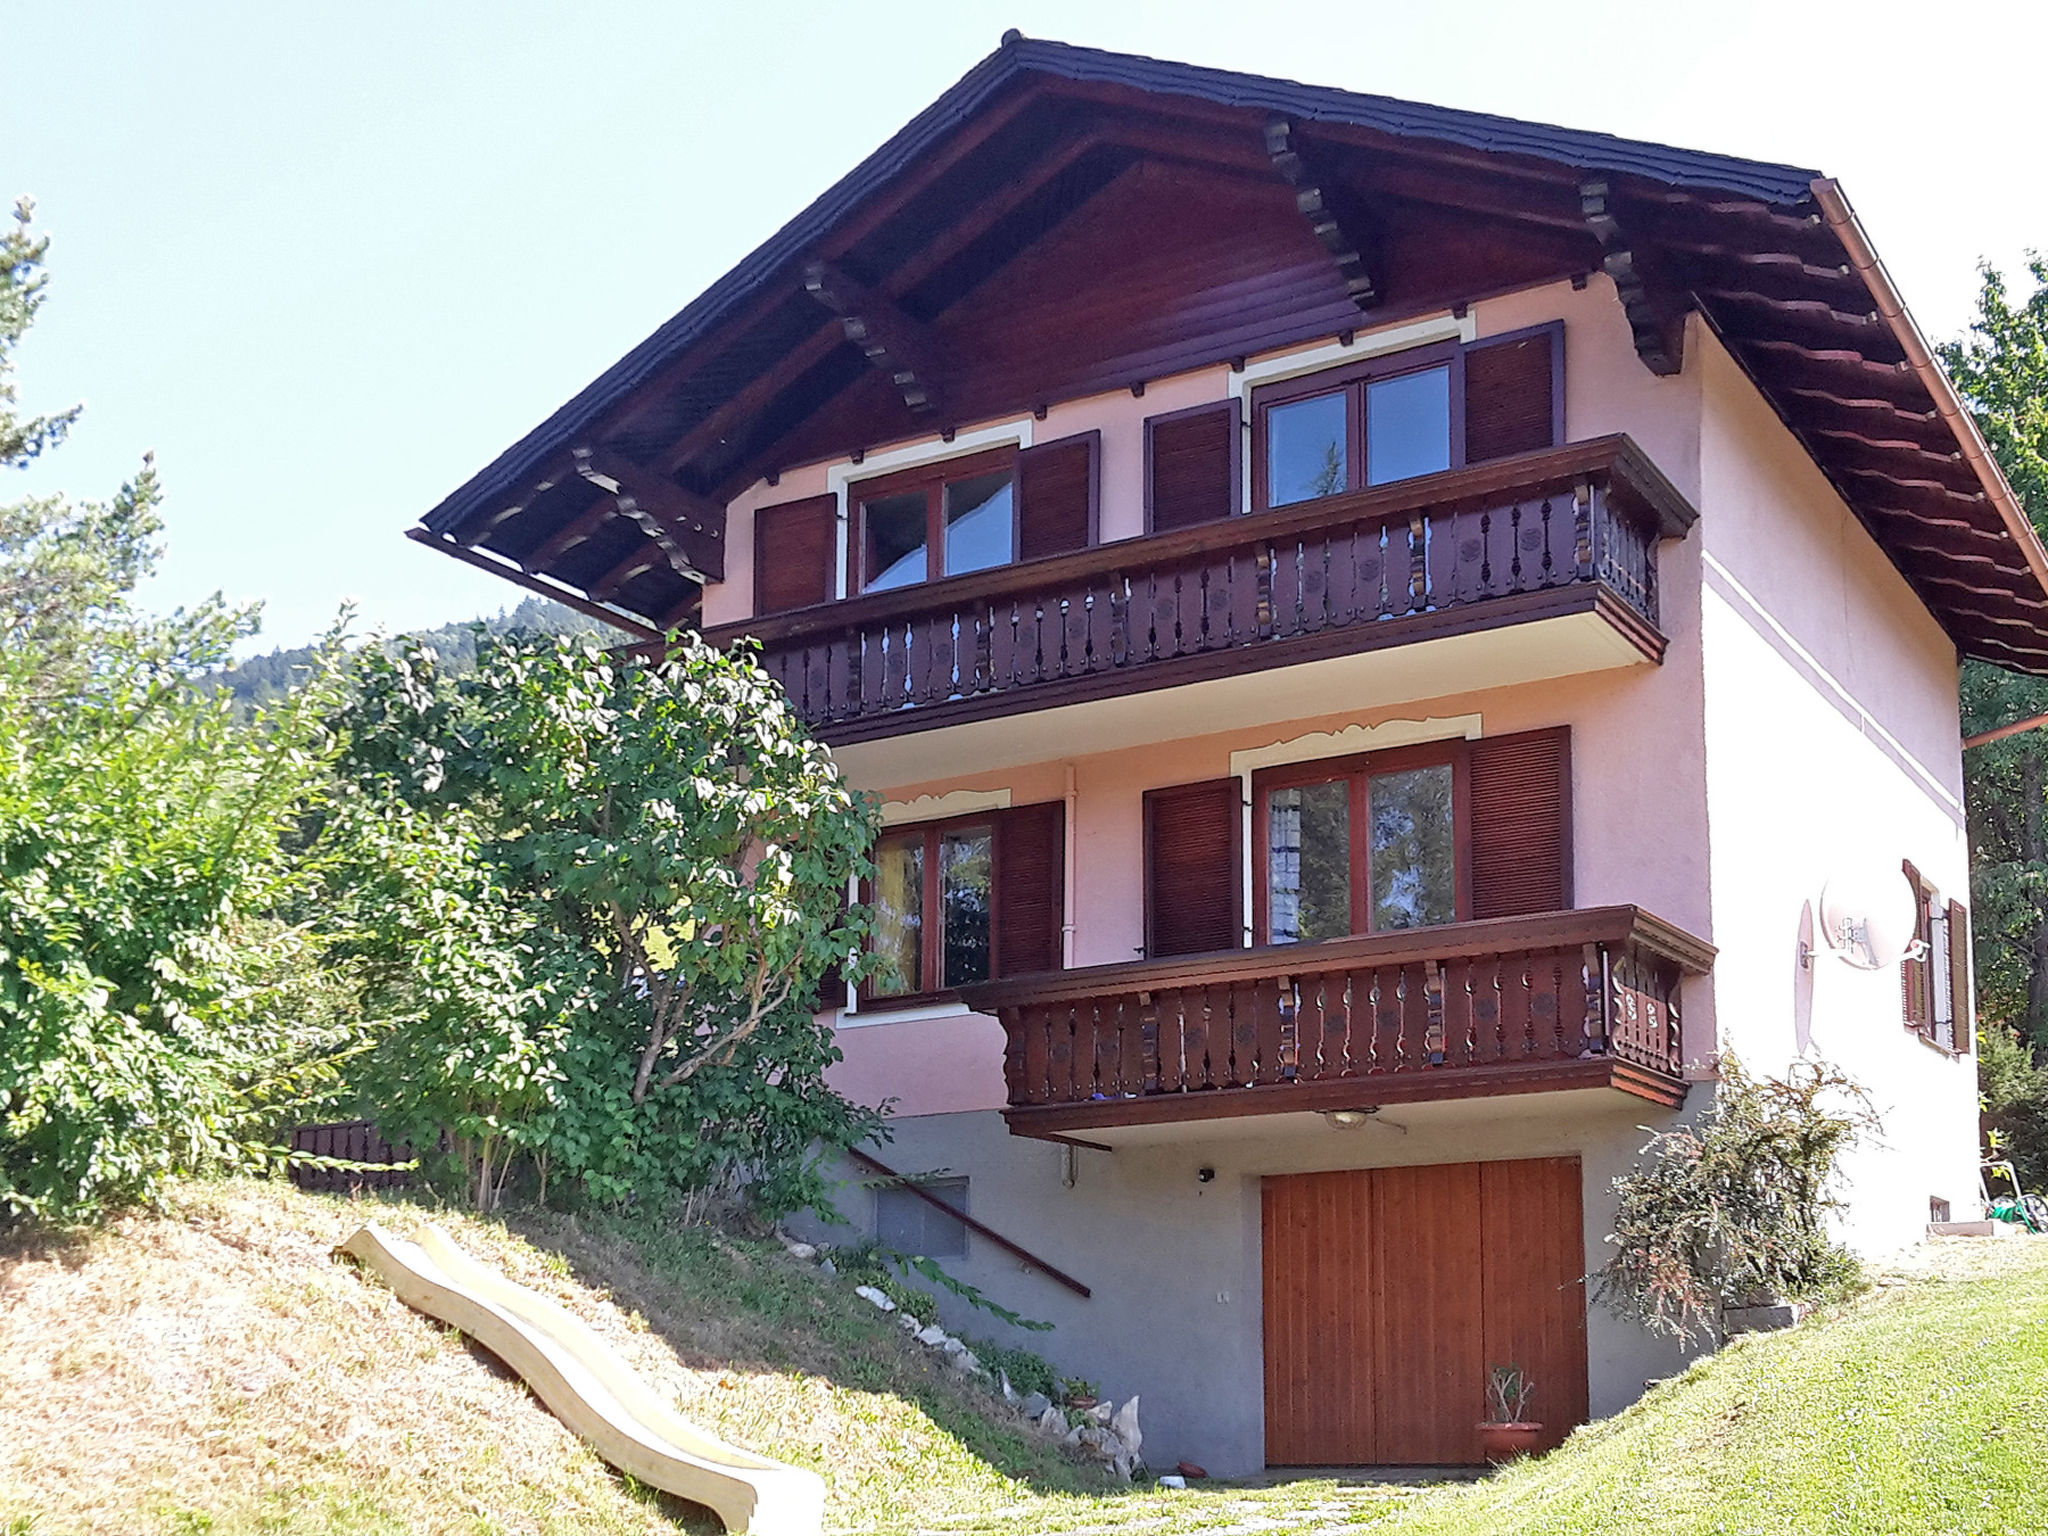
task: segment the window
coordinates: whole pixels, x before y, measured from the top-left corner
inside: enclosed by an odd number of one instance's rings
[[[1459,423],[1454,420],[1460,358],[1455,346],[1441,343],[1269,386],[1254,394],[1257,453],[1255,491],[1262,507],[1275,507],[1442,471],[1464,461]]]
[[[857,511],[858,540],[857,585],[864,592],[885,591],[933,579],[1011,564],[1017,557],[1016,450],[1006,448],[905,471],[852,486],[848,498]]]
[[[969,1179],[961,1178],[921,1180],[915,1190],[898,1184],[877,1189],[875,1199],[875,1238],[878,1244],[907,1254],[930,1258],[965,1257],[967,1250],[967,1228],[960,1219],[920,1196],[922,1190],[962,1214],[968,1211]]]
[[[1916,932],[1920,952],[1902,963],[1902,996],[1905,1026],[1939,1049],[1956,1053],[1967,1052],[1971,1041],[1971,998],[1968,914],[1962,903],[1945,899],[1908,861],[1903,870],[1917,897]]]
[[[1466,753],[1463,743],[1286,766],[1254,777],[1255,942],[1294,943],[1455,922],[1467,911],[1465,859],[1458,852],[1467,839]]]
[[[871,948],[882,964],[861,986],[862,1004],[933,996],[997,976],[1057,968],[1061,962],[1064,902],[1064,805],[1047,803],[892,830],[878,839],[874,875],[866,894],[872,926]]]

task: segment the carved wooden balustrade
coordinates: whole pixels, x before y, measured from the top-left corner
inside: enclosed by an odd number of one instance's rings
[[[1019,1131],[1035,1132],[1561,1088],[1610,1086],[1672,1106],[1685,1096],[1679,983],[1711,966],[1713,947],[1632,906],[1615,906],[1449,925],[1294,946],[1272,946],[1016,977],[967,988],[968,1006],[999,1016],[1005,1031],[1009,1118]]]
[[[1188,529],[747,621],[708,632],[716,644],[751,634],[799,712],[832,742],[848,741],[1588,610],[1600,612],[1649,659],[1660,659],[1666,642],[1658,627],[1656,543],[1691,526],[1693,510],[1631,441],[1619,435]]]

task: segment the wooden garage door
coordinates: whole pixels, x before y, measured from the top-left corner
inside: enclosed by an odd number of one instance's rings
[[[1518,1363],[1538,1385],[1531,1407],[1553,1445],[1587,1415],[1580,1169],[1576,1158],[1286,1175],[1263,1182],[1267,1462],[1273,1465],[1448,1465],[1476,1463],[1486,1368],[1495,1363]]]

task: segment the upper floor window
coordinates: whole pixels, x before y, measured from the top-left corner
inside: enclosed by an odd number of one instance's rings
[[[1456,384],[1458,348],[1448,343],[1385,356],[1258,389],[1254,396],[1255,484],[1260,506],[1275,507],[1441,471],[1464,462]]]
[[[1000,449],[885,476],[850,487],[849,496],[856,509],[859,589],[870,593],[1008,564],[1017,559],[1016,450]]]

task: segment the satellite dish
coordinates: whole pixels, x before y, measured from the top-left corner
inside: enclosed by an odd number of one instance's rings
[[[1918,895],[1901,869],[1846,870],[1831,877],[1822,890],[1819,913],[1822,938],[1845,963],[1862,970],[1884,970],[1912,956],[1920,946],[1917,937]]]

